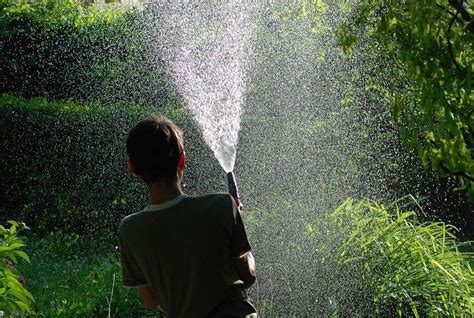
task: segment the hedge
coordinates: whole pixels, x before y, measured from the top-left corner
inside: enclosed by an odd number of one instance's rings
[[[24,99],[3,93],[0,97],[0,126],[1,142],[0,168],[1,206],[0,221],[11,218],[26,222],[39,236],[55,229],[78,233],[97,233],[106,228],[108,234],[113,235],[117,224],[123,215],[140,210],[147,203],[146,190],[141,183],[127,172],[125,162],[127,158],[124,145],[127,130],[135,124],[141,117],[158,112],[172,119],[185,130],[186,148],[189,158],[185,180],[193,186],[189,190],[198,189],[200,193],[207,190],[226,189],[217,180],[225,181],[218,165],[186,111],[171,102],[153,109],[133,104],[116,104],[111,107],[99,103],[79,104],[72,102],[50,102],[45,98]],[[198,175],[198,171],[206,171],[205,179]]]
[[[7,92],[28,98],[46,95],[49,99],[62,100],[72,98],[79,101],[101,100],[108,103],[137,101],[153,103],[165,100],[168,95],[168,80],[146,40],[145,16],[144,11],[111,5],[106,8],[91,7],[83,7],[78,0],[36,0],[29,3],[25,1],[6,1],[0,0],[0,45],[2,49],[0,55],[0,92]]]

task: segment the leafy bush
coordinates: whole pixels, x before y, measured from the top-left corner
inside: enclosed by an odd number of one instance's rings
[[[29,256],[21,249],[25,246],[24,239],[18,236],[21,231],[29,228],[12,220],[8,221],[9,228],[0,225],[0,309],[6,310],[6,313],[9,317],[19,313],[31,313],[30,304],[34,299],[32,295],[24,288],[25,278],[19,275],[16,268],[19,258],[24,260],[30,262]]]
[[[127,126],[127,119],[132,122],[140,117],[142,113],[133,105],[116,105],[112,108],[103,107],[99,104],[78,105],[72,102],[58,103],[49,103],[45,98],[38,98],[30,101],[8,95],[1,95],[0,107],[1,132],[4,137],[1,141],[2,153],[0,157],[3,166],[0,170],[2,177],[0,182],[3,189],[2,200],[3,218],[14,217],[34,226],[36,233],[46,233],[54,229],[83,232],[96,230],[104,225],[110,225],[111,217],[103,212],[107,210],[112,211],[114,199],[126,197],[124,182],[129,182],[133,186],[133,180],[128,179],[122,165],[125,158],[121,145]]]
[[[335,35],[344,53],[354,53],[348,63],[351,67],[349,77],[364,82],[366,90],[380,100],[374,105],[388,105],[405,145],[415,151],[425,166],[440,175],[454,177],[474,202],[474,159],[473,155],[474,129],[472,82],[472,66],[474,59],[473,41],[474,29],[472,3],[468,1],[448,0],[440,1],[422,0],[418,1],[366,0],[339,1],[329,0],[307,0],[285,6],[287,11],[282,18],[305,19],[312,18],[313,33],[320,33],[336,27]],[[355,104],[350,97],[342,101],[343,106],[357,107],[361,102],[366,112],[368,102],[357,92],[358,97]],[[379,121],[386,111],[381,108],[382,112],[371,113],[370,120]],[[350,85],[347,89],[358,91],[357,85]],[[389,127],[378,126],[382,131]],[[370,61],[361,64],[361,59]]]
[[[440,222],[420,222],[414,211],[404,211],[397,203],[387,206],[367,200],[356,202],[349,199],[319,223],[325,230],[340,234],[340,240],[325,253],[314,255],[326,257],[326,268],[334,278],[334,284],[341,283],[337,280],[347,280],[350,275],[356,300],[360,302],[366,312],[371,312],[383,316],[391,315],[406,316],[468,316],[474,312],[474,272],[470,266],[472,254],[459,252],[462,244],[457,242],[450,226]],[[307,227],[314,237],[320,232],[312,225]]]
[[[88,238],[80,237],[74,234],[68,234],[57,231],[43,239],[31,238],[28,248],[33,262],[21,265],[21,269],[28,277],[28,283],[35,296],[35,301],[30,308],[37,315],[48,317],[70,317],[74,316],[85,317],[95,317],[152,316],[140,301],[138,289],[128,289],[123,287],[120,264],[116,253],[111,250],[105,251],[97,247],[96,243]]]
[[[175,104],[170,103],[153,109],[133,104],[117,104],[105,106],[99,103],[79,104],[72,102],[49,102],[44,98],[36,98],[29,100],[5,94],[0,96],[0,147],[5,150],[0,153],[0,181],[1,193],[0,218],[11,218],[20,219],[33,227],[36,234],[46,235],[51,231],[61,230],[66,232],[87,233],[95,233],[105,240],[109,236],[115,235],[116,227],[122,216],[142,209],[146,202],[146,190],[139,180],[127,172],[125,162],[127,158],[124,144],[127,130],[135,124],[141,117],[158,112],[172,119],[185,129],[187,152],[189,156],[189,171],[186,175],[187,183],[193,185],[193,171],[202,171],[203,167],[215,167],[215,173],[221,172],[196,128],[184,111]],[[219,175],[222,182],[226,180]]]
[[[0,41],[3,51],[0,55],[0,70],[2,74],[0,81],[0,92],[8,92],[25,97],[46,96],[51,99],[100,100],[105,102],[128,101],[152,102],[163,101],[167,96],[166,80],[162,69],[148,59],[146,52],[149,48],[144,37],[146,24],[142,12],[136,9],[110,5],[105,8],[99,8],[94,6],[84,7],[76,0],[40,0],[36,1],[0,1]]]
[[[366,41],[378,43],[392,62],[390,68],[395,71],[395,76],[387,76],[386,72],[374,73],[374,88],[383,92],[390,100],[394,116],[401,129],[401,135],[406,145],[415,150],[425,165],[439,174],[455,176],[464,188],[468,189],[470,198],[474,201],[474,160],[473,155],[474,133],[474,119],[472,111],[472,65],[474,61],[473,39],[474,27],[472,20],[472,5],[464,1],[391,1],[350,1],[343,4],[351,12],[349,20],[341,24],[338,31],[339,42],[345,51],[350,51],[363,33]],[[395,81],[402,85],[392,85]]]

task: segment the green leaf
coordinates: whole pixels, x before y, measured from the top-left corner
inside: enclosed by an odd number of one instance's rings
[[[19,250],[17,250],[12,253],[14,253],[18,256],[20,257],[29,263],[30,263],[30,259],[28,255],[24,252]]]
[[[0,253],[7,251],[11,251],[13,249],[9,246],[4,246],[0,245]]]
[[[16,242],[12,244],[9,247],[12,249],[17,249],[25,246],[27,245],[21,242]]]
[[[30,307],[28,303],[26,302],[21,301],[17,300],[13,302],[15,302],[15,303],[21,311],[28,313],[30,312]]]

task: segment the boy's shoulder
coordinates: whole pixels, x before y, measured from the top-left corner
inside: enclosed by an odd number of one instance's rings
[[[198,196],[189,196],[187,197],[189,201],[188,201],[191,205],[202,206],[207,206],[216,205],[222,207],[232,207],[232,204],[233,200],[229,193],[221,192],[223,193],[211,193]]]
[[[120,223],[118,229],[119,235],[123,235],[125,233],[124,232],[132,230],[139,220],[140,219],[140,215],[145,211],[143,210],[136,212],[128,215],[123,218]]]
[[[217,210],[219,211],[223,209],[232,211],[233,200],[229,193],[222,192],[222,193],[217,192],[215,193],[211,193],[198,196],[187,196],[181,201],[189,206],[184,209],[213,210]],[[143,222],[143,216],[145,212],[146,214],[146,209],[133,213],[124,217],[120,223],[118,231],[120,236],[126,232],[131,232],[139,230],[138,227],[140,227]]]
[[[215,193],[210,193],[198,196],[189,196],[187,197],[192,199],[206,201],[227,200],[230,200],[230,195],[229,193],[221,192],[217,192]]]
[[[199,212],[208,215],[211,217],[218,217],[226,219],[228,215],[229,216],[235,214],[236,209],[234,200],[229,193],[212,193],[199,196],[189,196],[185,207],[182,207],[187,211]],[[222,213],[226,211],[229,213]]]

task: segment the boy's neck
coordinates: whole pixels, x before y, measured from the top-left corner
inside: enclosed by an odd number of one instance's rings
[[[151,204],[160,204],[171,200],[183,194],[183,193],[179,184],[171,184],[163,182],[148,184],[150,194]]]

